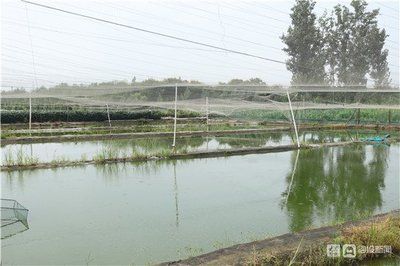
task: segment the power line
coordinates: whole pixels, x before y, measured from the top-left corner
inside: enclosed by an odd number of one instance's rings
[[[31,52],[32,62],[34,78],[34,82],[36,89],[38,86],[37,77],[36,73],[35,58],[33,49],[33,45],[31,33],[31,30],[29,26],[30,25],[28,13],[28,9],[26,3],[25,5],[26,17],[28,25],[28,35],[30,43]]]
[[[146,14],[151,16],[150,18],[154,19],[158,19],[165,20],[170,23],[182,26],[188,26],[178,21],[170,19],[166,20],[166,18],[158,16],[155,16],[152,14],[144,12],[143,11],[139,12],[130,8],[113,4],[106,5],[116,9],[125,11],[125,12],[134,14],[146,17],[147,18]],[[276,47],[257,42],[252,41],[241,38],[235,37],[237,36],[228,35],[224,34],[224,38],[225,37],[243,42],[250,43],[255,45],[269,48],[281,51],[282,50],[280,47]],[[220,35],[219,33],[190,25],[190,28],[198,29],[198,30],[215,35]],[[262,34],[266,34],[264,33],[259,33]]]
[[[379,1],[377,4],[382,6],[386,8],[396,12],[398,15],[399,13],[399,9],[396,9],[387,5],[382,3],[384,1]],[[398,20],[398,17],[397,18]]]
[[[154,31],[141,28],[128,25],[108,20],[100,18],[82,14],[66,10],[50,6],[32,2],[24,0],[21,0],[22,2],[41,7],[80,17],[86,18],[92,20],[98,21],[104,23],[118,26],[131,29],[142,32],[148,33],[154,35],[161,36],[166,38],[173,39],[180,41],[194,44],[206,47],[224,51],[245,56],[251,57],[263,60],[277,63],[286,65],[286,62],[265,57],[256,55],[249,53],[225,48],[217,46],[188,39],[179,37]]]

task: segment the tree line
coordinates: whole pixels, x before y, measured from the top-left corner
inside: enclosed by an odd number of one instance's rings
[[[339,4],[334,7],[330,12],[326,11],[319,19],[314,12],[316,2],[312,0],[297,0],[291,11],[291,24],[286,33],[280,37],[286,46],[283,50],[290,56],[286,63],[287,67],[292,73],[292,84],[357,85],[366,85],[368,77],[372,79],[376,87],[388,86],[390,82],[390,73],[387,60],[388,50],[384,47],[387,36],[386,30],[378,26],[379,9],[368,10],[368,3],[363,0],[352,0],[349,7]]]

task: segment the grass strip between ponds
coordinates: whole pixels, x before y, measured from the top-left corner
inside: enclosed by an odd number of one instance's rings
[[[201,158],[208,158],[241,155],[262,153],[281,152],[299,149],[296,145],[282,145],[263,147],[242,148],[234,149],[223,149],[208,151],[200,151],[190,152],[184,151],[179,153],[175,153],[171,150],[164,150],[150,154],[136,153],[123,157],[118,157],[118,154],[107,150],[101,152],[95,155],[93,159],[89,160],[83,159],[76,161],[70,161],[66,159],[56,160],[46,163],[39,163],[33,159],[23,159],[14,161],[6,159],[6,164],[1,167],[1,171],[8,171],[30,169],[50,168],[85,165],[90,164],[102,164],[128,162],[138,162],[154,160],[182,159]],[[328,147],[341,146],[359,143],[370,144],[369,142],[348,141],[346,142],[325,143],[313,144],[305,144],[301,145],[300,149],[310,149],[313,148]],[[394,139],[393,141],[398,141],[398,139]]]
[[[275,237],[243,244],[236,245],[214,251],[209,253],[179,261],[163,263],[159,265],[271,265],[289,265],[291,261],[293,265],[299,264],[304,265],[357,265],[367,260],[371,260],[384,257],[389,258],[399,258],[400,252],[400,210],[398,209],[391,212],[377,215],[363,220],[355,221],[349,221],[342,224],[318,228],[295,233],[290,233]],[[361,246],[391,246],[391,253],[366,253],[358,252]],[[355,258],[343,258],[342,253],[343,244],[352,244],[356,246]],[[327,256],[327,244],[336,244],[341,246],[340,253],[340,257],[334,258]]]

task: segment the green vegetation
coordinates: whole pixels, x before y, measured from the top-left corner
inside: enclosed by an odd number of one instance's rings
[[[338,236],[322,243],[318,243],[307,245],[301,245],[297,254],[295,250],[285,251],[281,251],[276,254],[271,253],[255,252],[248,257],[247,263],[250,265],[287,265],[295,258],[294,263],[301,263],[305,265],[354,265],[362,261],[385,256],[389,257],[398,256],[400,253],[400,217],[396,216],[390,216],[390,217],[370,223],[362,224],[345,228],[341,230]],[[392,254],[362,254],[359,252],[356,253],[356,258],[352,259],[340,257],[335,259],[327,257],[326,252],[326,243],[341,245],[351,243],[357,246],[383,246],[388,245],[392,247]]]
[[[380,28],[378,24],[379,9],[367,10],[368,5],[365,0],[352,0],[349,7],[339,4],[335,6],[333,11],[329,13],[326,10],[324,14],[319,20],[314,12],[316,2],[312,0],[297,0],[290,15],[291,23],[286,33],[281,37],[286,46],[284,50],[289,56],[287,67],[292,73],[292,84],[330,84],[367,85],[367,74],[374,80],[376,87],[387,87],[390,83],[390,74],[387,61],[388,51],[384,47],[387,36],[385,29]]]
[[[295,111],[295,116],[298,121],[303,122],[344,122],[355,123],[357,119],[357,109],[328,109],[318,110],[311,109],[307,110],[301,110]],[[231,114],[232,117],[245,120],[255,120],[259,121],[274,120],[278,120],[289,121],[289,112],[262,110],[240,110],[242,111],[237,111]],[[360,123],[388,123],[389,112],[388,110],[374,109],[362,109],[360,112]],[[400,110],[391,110],[391,123],[400,123]]]
[[[98,121],[105,121],[108,119],[106,110],[101,111],[91,110],[67,110],[63,111],[45,110],[32,110],[32,122],[57,122],[64,121],[75,122]],[[109,112],[113,120],[127,120],[148,119],[159,120],[163,117],[170,117],[174,115],[173,110],[154,110],[132,111],[116,111],[114,110]],[[29,120],[29,110],[2,110],[1,119],[1,123],[27,123]],[[195,117],[200,115],[198,113],[187,111],[179,111],[179,117]]]
[[[5,153],[4,158],[4,162],[3,166],[19,166],[30,165],[34,165],[38,164],[39,160],[39,158],[25,154],[25,153],[21,147],[16,153],[14,153],[9,150]]]
[[[1,136],[2,139],[29,136],[36,137],[34,136],[39,136],[43,137],[48,136],[77,135],[96,135],[129,133],[159,132],[173,132],[173,125],[164,121],[162,123],[156,124],[147,124],[139,125],[135,124],[131,126],[125,126],[109,128],[106,127],[98,128],[88,126],[81,130],[71,131],[63,131],[62,129],[50,132],[32,132],[31,134],[28,132],[16,132],[12,130],[7,130],[3,129]],[[246,123],[232,124],[227,122],[225,123],[216,123],[208,126],[208,130],[211,131],[229,130],[250,129],[256,129],[265,128],[265,125],[251,125]],[[185,124],[177,124],[178,132],[187,131],[207,131],[207,125],[204,123],[185,123]]]

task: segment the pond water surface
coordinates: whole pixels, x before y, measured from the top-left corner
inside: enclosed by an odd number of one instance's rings
[[[7,264],[143,264],[174,260],[207,252],[223,247],[281,234],[363,217],[399,208],[399,144],[390,145],[371,145],[349,146],[219,158],[170,161],[153,161],[144,163],[97,165],[55,169],[44,169],[1,173],[2,197],[15,199],[29,210],[28,221],[29,229],[23,232],[2,240],[2,263]]]

